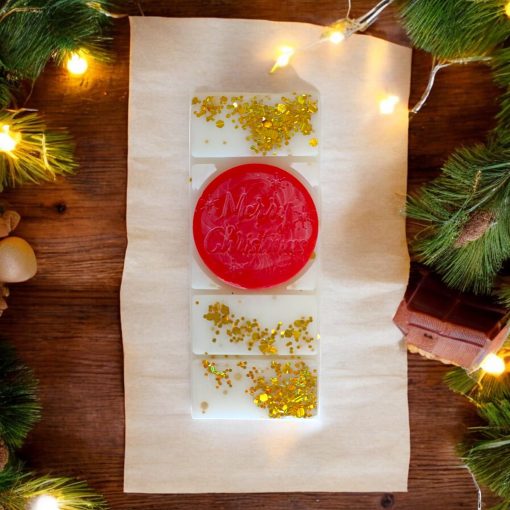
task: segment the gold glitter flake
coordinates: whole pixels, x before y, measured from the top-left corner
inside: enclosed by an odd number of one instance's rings
[[[266,154],[288,145],[293,136],[300,133],[308,137],[313,131],[311,118],[318,110],[318,103],[308,94],[299,94],[293,93],[291,98],[282,96],[276,106],[265,104],[262,98],[256,96],[246,101],[243,96],[236,96],[229,98],[223,95],[219,98],[212,96],[208,96],[201,100],[195,96],[192,101],[194,115],[199,118],[204,117],[207,122],[215,121],[217,128],[223,128],[225,124],[224,120],[216,118],[226,111],[225,118],[231,117],[236,129],[241,128],[250,133],[246,138],[250,143],[250,149],[256,153]],[[314,147],[319,143],[315,137],[308,142]]]
[[[309,145],[313,147],[316,147],[318,144],[318,142],[317,138],[313,138],[309,140]]]
[[[272,361],[267,368],[263,369],[255,366],[248,367],[248,361],[239,361],[236,365],[244,370],[240,372],[236,372],[233,377],[236,381],[240,381],[244,376],[249,380],[251,385],[244,391],[259,408],[265,409],[270,418],[282,418],[286,417],[309,418],[316,414],[318,402],[317,395],[317,370],[313,370],[302,360],[284,362]],[[218,370],[215,363],[209,360],[203,360],[204,376],[214,375],[217,390],[225,394],[224,384],[232,388],[230,377],[232,369],[227,367],[223,370]],[[202,402],[202,413],[206,410],[208,406],[204,407]]]
[[[313,317],[301,317],[283,329],[283,324],[280,320],[275,327],[271,329],[262,327],[257,319],[237,318],[227,305],[220,302],[216,302],[208,306],[208,311],[203,315],[204,319],[213,323],[212,330],[217,336],[224,330],[230,343],[245,343],[249,352],[256,347],[263,355],[271,355],[278,354],[276,343],[277,339],[288,339],[285,345],[289,353],[293,354],[295,348],[300,349],[306,345],[310,349],[314,349],[315,337],[309,333],[309,326],[313,321]],[[212,341],[216,343],[216,336]]]
[[[281,418],[287,416],[292,416],[298,418],[308,418],[316,414],[317,404],[317,377],[315,372],[311,371],[307,364],[301,361],[281,363],[274,360],[271,364],[272,376],[267,378],[258,374],[247,374],[252,380],[253,384],[247,391],[252,397],[255,404],[259,407],[267,410],[269,417],[274,418]]]

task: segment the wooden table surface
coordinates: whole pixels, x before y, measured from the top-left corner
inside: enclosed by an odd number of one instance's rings
[[[21,452],[31,468],[83,478],[105,495],[112,509],[310,509],[361,510],[370,509],[443,510],[476,508],[476,492],[469,475],[453,451],[465,428],[475,419],[473,408],[443,385],[444,365],[409,355],[409,398],[412,452],[408,493],[386,494],[305,493],[285,494],[128,495],[122,493],[124,444],[123,369],[121,332],[119,317],[119,293],[126,242],[125,214],[129,51],[129,25],[126,19],[116,22],[113,45],[116,59],[112,65],[95,65],[84,80],[70,78],[63,70],[50,66],[37,84],[29,105],[40,110],[52,126],[67,126],[75,136],[80,170],[75,177],[41,186],[27,186],[4,193],[0,198],[7,199],[23,218],[17,233],[33,244],[39,259],[39,273],[32,281],[11,287],[10,307],[0,322],[0,333],[17,347],[22,358],[33,368],[40,382],[43,417]],[[459,144],[481,141],[492,124],[497,105],[497,92],[485,66],[461,66],[441,71],[431,99],[410,125],[409,166],[410,188],[432,177],[448,154]],[[145,15],[250,18],[296,21],[327,24],[344,15],[344,3],[336,0],[147,0],[141,3]],[[368,33],[402,44],[409,44],[391,7]],[[431,59],[426,54],[414,52],[411,102],[417,101],[426,80]],[[376,0],[353,0],[354,16],[367,12]],[[139,9],[133,5],[126,10],[135,16]]]

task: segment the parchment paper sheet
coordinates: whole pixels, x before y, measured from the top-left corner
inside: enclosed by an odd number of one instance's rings
[[[411,50],[370,36],[355,35],[341,45],[323,44],[297,55],[291,66],[270,77],[267,72],[274,59],[274,49],[283,44],[299,46],[317,40],[322,29],[315,25],[245,20],[132,18],[127,209],[128,244],[121,293],[121,306],[125,364],[126,443],[125,462],[125,491],[130,492],[186,493],[207,492],[332,491],[406,491],[409,456],[406,353],[391,319],[404,292],[409,272],[402,208],[406,191],[407,155],[407,103],[410,80]],[[321,421],[191,421],[190,413],[188,308],[189,304],[188,143],[189,99],[198,86],[217,91],[283,92],[316,89],[321,93],[322,205],[321,362]],[[394,115],[380,115],[377,102],[388,93],[402,98]]]

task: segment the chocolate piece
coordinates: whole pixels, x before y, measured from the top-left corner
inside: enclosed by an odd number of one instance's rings
[[[437,276],[424,267],[413,265],[407,290],[394,318],[394,322],[406,336],[406,342],[413,350],[446,363],[458,365],[470,370],[477,369],[487,354],[498,351],[508,335],[509,328],[507,324],[510,313],[489,296],[477,296],[448,288]]]

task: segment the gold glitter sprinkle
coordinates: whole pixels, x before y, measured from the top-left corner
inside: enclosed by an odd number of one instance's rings
[[[238,361],[237,366],[243,368],[245,372],[236,372],[233,377],[236,380],[241,380],[243,375],[252,382],[250,387],[244,391],[258,407],[267,410],[269,418],[280,418],[289,416],[297,418],[308,418],[315,415],[317,407],[317,369],[312,369],[304,362],[300,360],[283,362],[272,361],[267,368],[248,367],[248,361]],[[229,387],[233,387],[229,375],[233,370],[227,366],[224,370],[218,370],[215,363],[208,360],[203,360],[204,376],[214,375],[216,389],[221,390],[224,394],[228,389],[221,388],[224,383]]]
[[[254,403],[259,407],[267,410],[270,418],[278,418],[289,416],[300,418],[308,418],[314,415],[317,407],[317,377],[304,362],[300,361],[283,363],[272,361],[271,366],[273,373],[271,377],[267,378],[258,374],[247,374],[252,380],[253,384],[247,391],[253,398]]]
[[[313,349],[315,340],[314,336],[310,334],[309,329],[310,325],[313,321],[313,317],[302,317],[283,328],[283,324],[280,320],[275,327],[271,329],[262,327],[257,319],[237,318],[227,305],[220,302],[216,302],[208,306],[208,311],[203,315],[204,319],[213,323],[212,330],[217,336],[224,330],[230,343],[245,343],[249,352],[256,347],[264,355],[278,354],[276,343],[277,339],[288,339],[286,346],[290,354],[294,354],[294,348],[300,349],[303,345],[308,345],[309,349]],[[216,336],[212,341],[216,341]]]
[[[232,119],[236,129],[240,127],[250,133],[246,138],[250,142],[250,148],[253,152],[265,154],[288,145],[291,138],[298,133],[308,136],[313,132],[311,118],[318,110],[318,103],[308,94],[299,94],[293,93],[293,97],[289,98],[282,96],[275,106],[264,103],[263,98],[255,96],[245,101],[243,96],[235,96],[228,99],[225,95],[220,98],[208,96],[201,100],[196,97],[191,102],[197,108],[192,112],[199,118],[204,117],[207,122],[215,121],[217,128],[223,128],[225,124],[224,120],[216,118],[226,111],[225,118],[235,117]],[[318,143],[317,138],[312,138],[308,143],[315,147]]]

